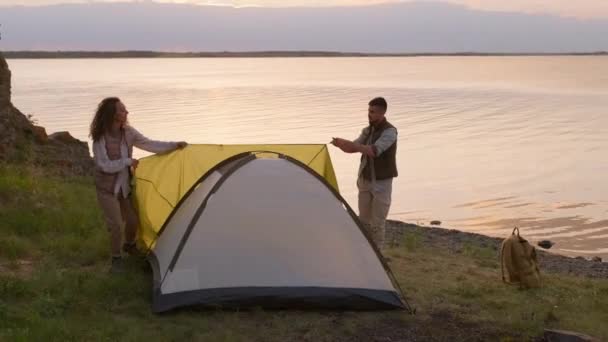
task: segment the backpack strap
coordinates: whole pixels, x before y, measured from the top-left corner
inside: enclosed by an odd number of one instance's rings
[[[538,274],[539,282],[539,286],[542,287],[542,276],[539,267],[538,256],[536,252],[536,250],[533,246],[533,254],[532,258],[534,262],[534,265],[537,276]]]
[[[503,243],[501,250],[501,255],[500,253],[501,259],[501,273],[503,282],[507,284],[514,284],[506,280],[504,273],[504,252],[506,245],[506,243]],[[519,233],[519,229],[517,226],[513,229],[512,234],[513,235],[515,235],[516,230],[517,231],[517,235],[521,240]]]
[[[512,232],[512,235],[515,235],[516,230],[517,231],[517,235],[519,238],[520,234],[519,229],[517,226],[515,226]]]
[[[505,283],[507,283],[506,278],[505,280],[504,269],[504,253],[505,245],[507,245],[503,243],[501,250],[501,267],[502,281]]]

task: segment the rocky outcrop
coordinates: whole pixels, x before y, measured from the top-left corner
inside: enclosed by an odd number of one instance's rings
[[[32,131],[30,121],[11,104],[11,73],[4,58],[0,54],[0,148],[0,159],[17,159],[24,154],[28,154],[24,150],[29,150],[27,147]]]
[[[0,54],[0,108],[6,108],[10,103],[11,90],[11,86],[10,82],[11,74],[7,64],[4,58]]]
[[[46,167],[50,170],[57,171],[62,174],[73,174],[82,175],[91,174],[93,167],[93,163],[89,153],[88,144],[74,138],[67,132],[59,132],[48,135],[43,127],[33,125],[27,117],[11,104],[11,73],[4,57],[0,54],[0,162],[30,163],[34,165]]]

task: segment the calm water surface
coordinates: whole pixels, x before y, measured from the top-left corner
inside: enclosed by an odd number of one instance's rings
[[[427,224],[431,220],[442,220],[442,226],[505,237],[516,224],[531,241],[548,238],[558,243],[553,249],[564,254],[608,257],[608,161],[608,57],[432,57],[427,58],[312,58],[204,59],[8,60],[13,76],[13,103],[26,114],[32,114],[49,132],[68,130],[79,139],[87,141],[87,129],[96,105],[104,96],[120,95],[130,111],[130,122],[150,138],[218,144],[280,143],[328,143],[333,135],[354,139],[366,123],[367,102],[371,97],[384,96],[389,102],[388,118],[399,130],[398,160],[400,175],[395,182],[390,218]],[[359,158],[330,148],[342,195],[356,209],[355,175]]]

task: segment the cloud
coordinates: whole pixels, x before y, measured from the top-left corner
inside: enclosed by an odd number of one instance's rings
[[[446,0],[450,2],[465,5],[475,9],[518,12],[540,14],[551,14],[568,17],[589,18],[608,18],[608,1],[602,0],[507,0]]]
[[[260,7],[241,8],[150,3],[124,3],[120,4],[70,5],[42,7],[20,7],[6,8],[0,11],[0,22],[2,26],[2,48],[8,50],[120,50],[209,51],[314,50],[372,52],[456,52],[467,51],[490,52],[562,52],[606,50],[606,37],[608,33],[608,20],[581,20],[551,16],[479,11],[452,4],[440,3],[407,3],[367,7],[329,8],[293,8],[271,9]]]
[[[473,9],[492,11],[508,11],[512,12],[557,15],[566,17],[589,18],[608,18],[608,1],[604,0],[499,0],[0,0],[0,6],[22,5],[33,6],[56,4],[77,3],[112,2],[148,2],[179,3],[203,5],[216,5],[238,7],[246,7],[250,6],[261,7],[316,7],[372,5],[382,3],[392,3],[418,1],[437,2],[448,2],[467,6]]]

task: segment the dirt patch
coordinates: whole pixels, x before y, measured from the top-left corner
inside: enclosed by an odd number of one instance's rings
[[[497,341],[506,338],[513,340],[520,340],[522,336],[515,336],[510,332],[500,330],[495,325],[485,324],[463,320],[452,313],[447,311],[438,311],[431,313],[426,317],[413,316],[413,319],[408,320],[395,316],[386,316],[375,322],[373,327],[365,327],[357,331],[349,340],[352,341],[389,341],[393,342],[428,341]]]
[[[29,260],[14,260],[16,261],[4,262],[0,262],[0,274],[8,274],[20,278],[26,278],[24,279],[30,278],[34,270],[34,265],[33,261]]]

